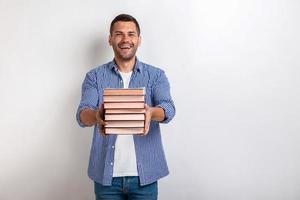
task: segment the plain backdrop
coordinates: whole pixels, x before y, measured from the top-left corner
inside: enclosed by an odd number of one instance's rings
[[[75,113],[80,100],[82,82],[86,72],[95,67],[112,60],[113,52],[108,44],[109,24],[117,14],[127,13],[136,17],[141,25],[142,44],[138,52],[139,60],[159,67],[165,70],[171,84],[171,92],[177,108],[177,114],[172,122],[162,125],[163,143],[171,174],[159,181],[159,200],[300,200],[300,59],[300,2],[296,0],[213,0],[209,1],[197,0],[192,1],[166,0],[155,1],[133,0],[97,1],[59,0],[0,0],[0,111],[0,200],[63,200],[67,199],[78,200],[94,199],[93,183],[87,176],[87,168],[93,128],[80,128],[75,120]]]

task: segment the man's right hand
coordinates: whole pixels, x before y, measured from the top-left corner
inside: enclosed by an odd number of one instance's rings
[[[108,123],[104,121],[104,105],[102,104],[98,109],[96,113],[96,123],[100,128],[101,126],[101,134],[104,136],[106,136],[105,132],[105,128],[103,127]]]
[[[101,133],[104,137],[106,135],[104,132],[104,125],[108,124],[104,121],[104,106],[103,104],[97,109],[99,110],[93,110],[88,108],[81,111],[80,114],[80,118],[81,122],[87,126],[89,126],[98,125],[100,130],[101,127]]]

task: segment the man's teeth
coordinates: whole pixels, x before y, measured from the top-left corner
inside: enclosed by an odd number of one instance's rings
[[[130,49],[131,47],[131,45],[129,44],[125,44],[118,46],[122,49]]]
[[[121,49],[129,49],[131,47],[129,46],[121,46]]]

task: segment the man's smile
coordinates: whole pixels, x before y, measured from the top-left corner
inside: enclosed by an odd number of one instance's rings
[[[126,43],[124,44],[119,44],[118,47],[123,50],[124,49],[129,49],[133,47],[135,45]]]

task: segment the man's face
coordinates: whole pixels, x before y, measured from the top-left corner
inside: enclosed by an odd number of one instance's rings
[[[109,43],[112,47],[114,51],[116,57],[120,59],[125,61],[130,60],[135,57],[136,52],[140,44],[141,40],[140,36],[138,34],[135,23],[133,22],[129,22],[117,21],[113,26],[112,32],[110,36],[109,37]]]

